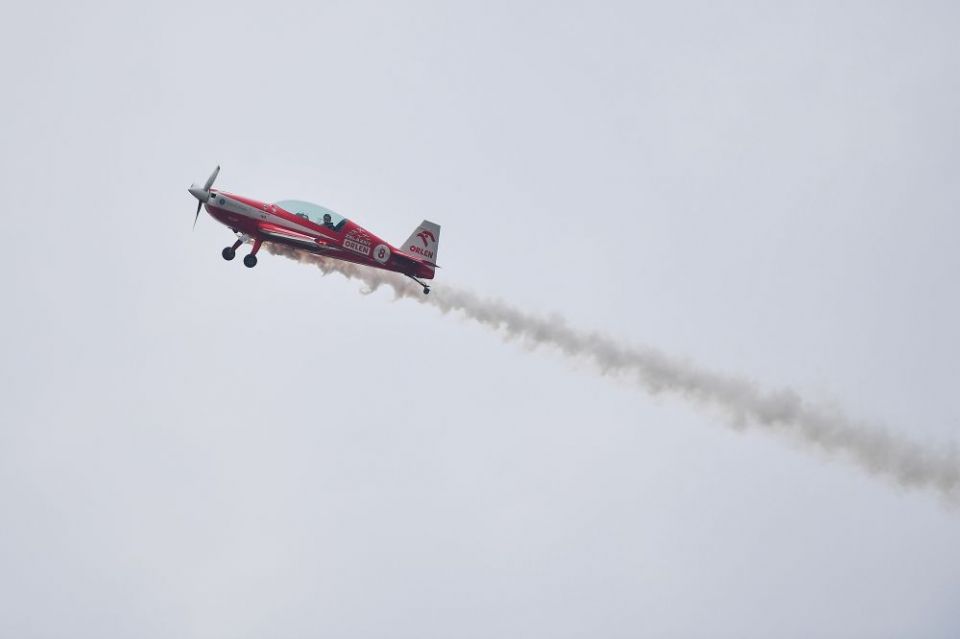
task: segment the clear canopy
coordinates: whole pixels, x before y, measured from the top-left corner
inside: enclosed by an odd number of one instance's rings
[[[332,210],[322,206],[304,201],[292,200],[285,200],[274,203],[275,205],[292,214],[308,219],[312,222],[319,225],[326,226],[334,230],[338,230],[348,221],[344,217]]]

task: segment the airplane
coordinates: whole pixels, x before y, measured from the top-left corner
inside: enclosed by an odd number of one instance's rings
[[[401,247],[393,246],[354,222],[323,206],[299,200],[289,200],[267,203],[212,188],[220,170],[218,165],[202,187],[194,183],[187,191],[198,200],[194,229],[204,204],[209,215],[232,230],[238,238],[234,245],[223,248],[222,255],[226,261],[233,260],[239,246],[252,241],[252,251],[242,259],[248,269],[256,266],[258,252],[264,242],[274,242],[328,257],[404,274],[421,286],[424,294],[430,293],[430,286],[421,280],[434,279],[441,226],[425,219]]]

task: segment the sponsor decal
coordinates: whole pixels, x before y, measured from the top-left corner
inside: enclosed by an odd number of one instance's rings
[[[432,232],[428,230],[423,230],[417,235],[423,242],[424,247],[429,246],[429,242],[436,242],[436,239]]]
[[[390,249],[387,245],[383,244],[379,244],[374,250],[373,255],[374,259],[379,263],[384,264],[390,259],[391,255]]]
[[[355,252],[365,255],[370,255],[370,246],[361,244],[350,239],[346,237],[343,242],[343,246],[348,249]]]
[[[371,250],[371,242],[370,237],[366,232],[359,228],[354,228],[346,235],[343,241],[343,246],[349,250],[359,253],[369,257]]]
[[[409,245],[408,250],[413,253],[417,254],[432,260],[434,259],[434,252],[430,250],[426,250],[416,245]]]

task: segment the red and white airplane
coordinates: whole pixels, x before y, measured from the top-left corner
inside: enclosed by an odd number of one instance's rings
[[[329,209],[312,203],[295,200],[266,203],[211,188],[220,170],[219,165],[201,188],[194,183],[188,190],[198,201],[194,227],[203,204],[212,217],[232,230],[239,238],[234,244],[223,249],[222,255],[225,260],[233,260],[237,250],[244,242],[253,242],[252,250],[242,261],[250,269],[257,264],[257,254],[263,242],[275,242],[330,257],[403,274],[422,286],[425,295],[431,288],[420,279],[434,279],[439,242],[440,226],[425,219],[401,247],[395,247],[360,226]]]

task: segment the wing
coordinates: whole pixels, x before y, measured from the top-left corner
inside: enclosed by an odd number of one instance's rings
[[[266,239],[270,239],[289,244],[301,245],[305,247],[332,249],[336,248],[333,244],[333,238],[328,238],[324,236],[314,236],[284,227],[269,223],[262,223],[258,225],[259,232]]]

